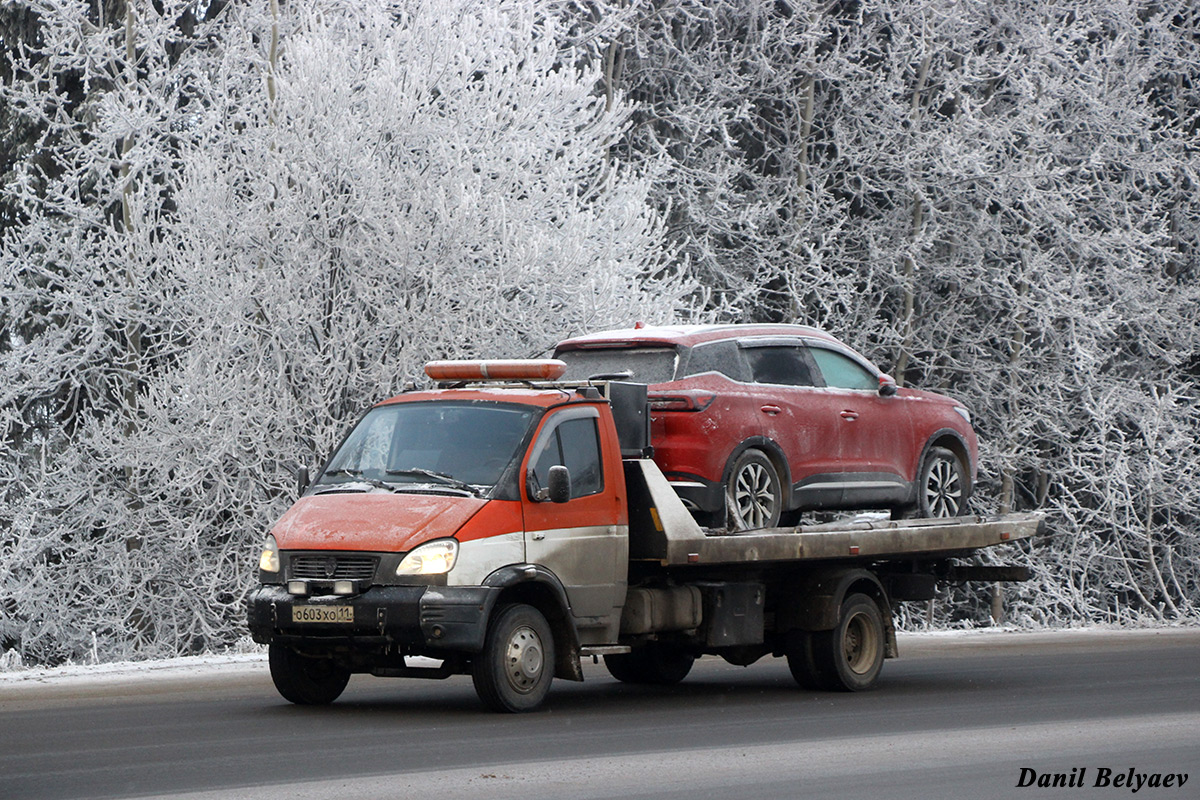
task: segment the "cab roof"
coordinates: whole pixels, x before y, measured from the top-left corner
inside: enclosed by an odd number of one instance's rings
[[[503,402],[547,408],[569,402],[601,402],[596,398],[583,397],[571,387],[536,386],[508,384],[488,385],[473,385],[460,388],[451,388],[410,391],[379,402],[376,406],[381,406],[411,402],[447,401],[470,402]]]

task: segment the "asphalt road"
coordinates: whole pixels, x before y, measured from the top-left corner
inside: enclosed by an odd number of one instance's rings
[[[264,664],[239,665],[182,677],[137,675],[99,681],[0,681],[0,799],[150,797],[204,798],[589,798],[885,798],[1200,797],[1200,628],[1143,632],[993,633],[960,637],[912,636],[901,638],[901,659],[886,662],[877,690],[854,695],[798,690],[782,660],[763,660],[747,669],[704,658],[681,686],[656,690],[619,684],[589,662],[584,684],[556,681],[546,708],[528,716],[497,715],[482,711],[468,678],[432,682],[354,677],[344,697],[331,707],[311,709],[288,705],[275,694]],[[1057,775],[1075,786],[1054,789],[1036,785]],[[1187,774],[1183,787],[1154,785]]]

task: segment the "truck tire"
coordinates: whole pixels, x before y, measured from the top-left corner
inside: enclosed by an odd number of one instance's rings
[[[500,712],[516,713],[530,711],[540,706],[548,693],[553,678],[555,659],[552,632],[544,616],[534,607],[524,604],[513,604],[498,609],[489,625],[483,650],[472,662],[472,678],[478,697],[489,709]]]
[[[655,643],[650,643],[629,653],[608,655],[604,657],[605,665],[612,676],[622,682],[635,684],[672,685],[679,683],[688,675],[694,663],[695,657],[674,648]]]
[[[280,695],[290,702],[301,705],[323,705],[331,703],[340,696],[349,681],[350,671],[330,659],[306,657],[289,648],[276,644],[270,644],[268,653],[271,677]]]
[[[858,593],[847,596],[842,605],[837,626],[833,630],[809,632],[806,636],[797,638],[797,645],[787,654],[790,671],[801,686],[829,691],[862,691],[872,687],[881,671],[886,646],[883,619],[878,605],[867,595]]]
[[[789,640],[786,652],[789,669],[795,681],[803,688],[813,690],[821,690],[826,688],[820,672],[817,668],[813,659],[812,640],[812,633],[805,631],[794,631],[789,634]]]
[[[950,450],[942,447],[930,448],[921,469],[918,483],[917,514],[924,518],[947,518],[965,515],[970,491],[964,467],[958,456]]]
[[[782,486],[777,470],[767,455],[760,450],[751,448],[740,454],[730,470],[725,490],[725,499],[727,523],[730,530],[748,530],[773,527],[778,524],[782,512],[783,500]]]

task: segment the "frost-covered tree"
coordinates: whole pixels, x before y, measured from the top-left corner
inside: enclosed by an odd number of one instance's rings
[[[170,289],[152,278],[162,273],[151,251],[162,243],[156,228],[165,208],[162,194],[187,130],[177,123],[203,95],[198,63],[209,49],[208,24],[197,18],[195,4],[97,4],[49,1],[7,4],[5,14],[37,32],[6,41],[6,70],[0,98],[13,131],[35,132],[6,171],[1,204],[6,217],[0,241],[0,377],[0,427],[4,449],[0,523],[0,641],[35,658],[79,652],[104,637],[141,637],[150,622],[136,595],[145,589],[137,570],[121,566],[143,557],[140,532],[125,525],[123,515],[138,506],[133,469],[92,447],[107,444],[99,425],[123,435],[135,431],[136,401],[146,378],[167,366],[161,345],[169,341],[170,324],[161,311]],[[183,596],[179,610],[198,602]]]
[[[121,27],[97,25],[82,5],[43,4],[43,48],[21,63],[28,79],[5,88],[7,100],[69,134],[46,190],[9,189],[29,221],[4,238],[6,314],[25,319],[39,309],[45,323],[29,334],[9,332],[11,348],[0,355],[5,376],[5,495],[0,517],[4,643],[39,661],[81,656],[94,647],[100,657],[174,653],[230,641],[237,634],[255,546],[286,501],[287,465],[319,458],[368,402],[398,391],[430,357],[535,355],[564,335],[640,318],[670,319],[692,288],[667,268],[657,218],[645,201],[651,174],[613,166],[606,157],[629,112],[591,93],[597,74],[577,69],[558,44],[556,22],[529,3],[464,2],[230,4],[180,42],[179,11],[132,3]],[[85,110],[60,115],[46,81],[66,68],[96,70],[104,58],[106,81]]]
[[[974,404],[986,447],[984,508],[1051,507],[1056,536],[1038,547],[1039,580],[1018,614],[1070,620],[1063,606],[1046,616],[1044,598],[1063,585],[1085,585],[1073,613],[1089,619],[1194,617],[1200,607],[1194,570],[1177,580],[1163,580],[1160,559],[1189,563],[1198,545],[1194,500],[1195,460],[1189,447],[1135,447],[1132,443],[1195,430],[1194,364],[1200,342],[1196,237],[1200,207],[1184,190],[1195,174],[1197,46],[1192,34],[1196,11],[1183,4],[1152,9],[1118,2],[1047,9],[1022,4],[978,5],[897,2],[862,18],[877,46],[854,55],[869,62],[877,85],[844,85],[840,95],[855,112],[841,117],[833,140],[848,179],[872,190],[856,192],[856,233],[863,247],[862,270],[878,288],[875,347],[893,352],[898,378],[954,388]]]
[[[1030,624],[1195,619],[1200,612],[1200,397],[1200,155],[1200,13],[1190,0],[1041,3],[934,0],[586,0],[414,3],[17,0],[0,8],[6,59],[0,67],[0,277],[0,644],[35,659],[177,652],[236,636],[241,585],[256,543],[290,482],[281,466],[317,458],[363,403],[399,388],[428,356],[539,353],[559,336],[640,317],[667,319],[701,297],[719,319],[811,322],[834,330],[910,383],[960,394],[974,408],[984,447],[978,510],[1043,507],[1055,532],[1029,557],[1037,578],[1013,595],[1009,613]],[[984,593],[955,599],[972,620],[987,617]]]
[[[669,238],[710,294],[710,304],[728,320],[778,317],[794,303],[779,267],[788,262],[811,264],[816,275],[836,238],[846,211],[807,174],[809,150],[798,144],[812,137],[812,64],[822,33],[811,26],[809,15],[767,0],[661,0],[651,3],[591,2],[574,32],[603,70],[599,90],[607,95],[623,90],[636,105],[634,125],[613,149],[616,158],[633,163],[666,160],[671,167],[654,191],[654,198],[667,215]]]
[[[974,407],[984,446],[980,510],[1049,507],[1056,535],[1037,547],[1038,578],[1014,613],[1042,621],[1195,618],[1200,601],[1195,556],[1200,536],[1195,511],[1196,460],[1186,441],[1196,438],[1200,281],[1200,205],[1196,196],[1200,63],[1194,2],[961,3],[950,0],[891,0],[875,3],[662,0],[652,4],[597,4],[580,40],[608,42],[594,57],[610,66],[606,79],[643,103],[638,124],[615,152],[631,160],[659,153],[673,160],[672,179],[658,186],[659,203],[671,212],[669,234],[692,257],[698,277],[731,301],[742,317],[814,322],[838,332],[894,370],[901,381],[960,394]],[[1070,586],[1083,586],[1048,614],[1038,603]],[[1173,446],[1136,446],[1150,439]]]

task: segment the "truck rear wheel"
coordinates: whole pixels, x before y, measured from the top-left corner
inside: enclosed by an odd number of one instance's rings
[[[813,634],[807,631],[794,631],[790,634],[787,652],[787,660],[790,671],[793,677],[802,688],[814,690],[826,689],[825,684],[813,660],[812,639]]]
[[[789,667],[794,677],[801,686],[832,691],[859,691],[868,689],[874,684],[881,670],[885,651],[885,637],[882,614],[877,604],[865,594],[851,594],[843,602],[837,626],[833,630],[811,632],[798,637],[787,655]]]
[[[673,685],[682,681],[690,671],[694,663],[694,656],[679,650],[656,643],[650,643],[629,653],[606,655],[604,659],[606,667],[612,676],[622,682],[637,684]]]
[[[473,684],[480,699],[491,710],[510,713],[530,711],[538,707],[547,695],[553,678],[555,658],[552,632],[543,615],[534,607],[524,604],[513,604],[498,610],[489,626],[483,650],[472,663]]]
[[[293,703],[303,705],[322,705],[332,703],[341,695],[349,681],[350,671],[340,666],[330,659],[306,657],[289,648],[272,643],[269,647],[269,666],[272,679],[281,696]]]

